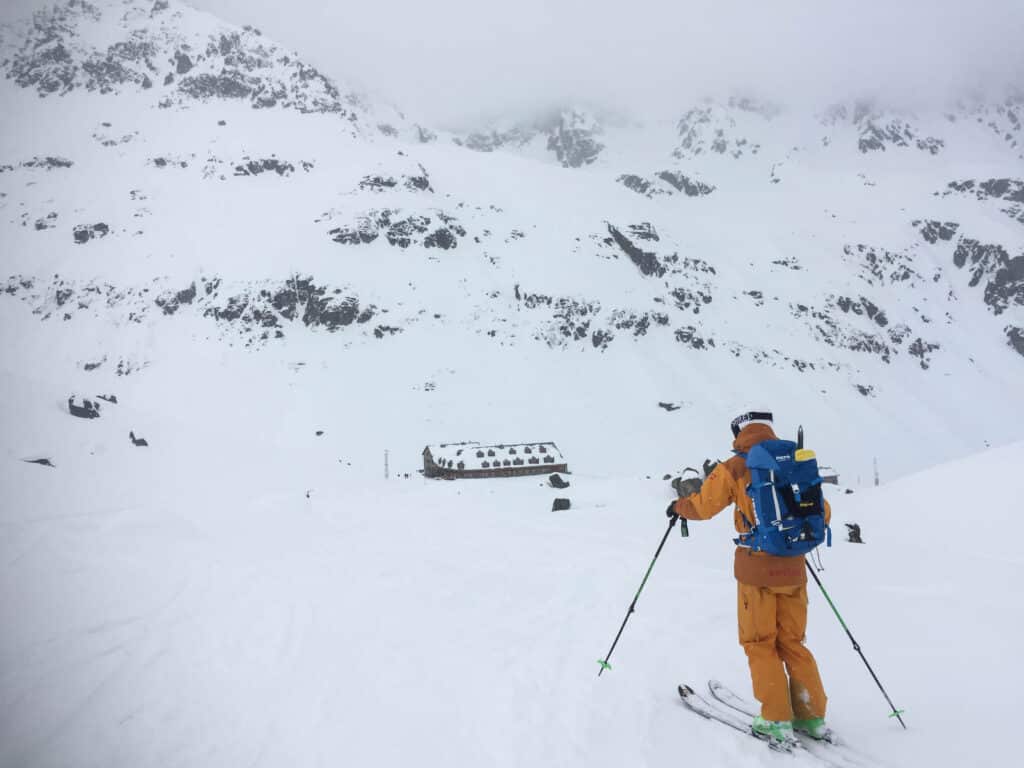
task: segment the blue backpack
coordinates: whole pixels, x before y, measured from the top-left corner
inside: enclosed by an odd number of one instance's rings
[[[798,448],[796,442],[785,440],[767,440],[756,445],[746,454],[739,453],[745,460],[752,477],[747,492],[753,501],[756,519],[751,531],[742,534],[735,540],[737,544],[778,556],[798,556],[806,554],[824,542],[831,547],[831,531],[824,518],[824,500],[821,487],[822,481],[814,452]]]

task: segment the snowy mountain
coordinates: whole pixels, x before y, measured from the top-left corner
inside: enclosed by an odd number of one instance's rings
[[[993,531],[1009,522],[998,490],[1021,458],[1018,444],[873,490],[866,486],[1020,439],[1020,383],[1024,374],[1024,100],[976,101],[918,113],[853,99],[813,111],[737,97],[680,106],[672,121],[573,105],[458,132],[432,127],[338,82],[258,29],[233,26],[172,0],[70,0],[0,32],[0,327],[0,531],[0,766],[282,764],[674,765],[684,747],[699,764],[769,764],[759,745],[692,721],[673,699],[676,682],[715,675],[744,690],[745,668],[735,637],[726,517],[673,544],[620,650],[615,673],[595,681],[596,665],[663,527],[669,475],[729,452],[728,420],[751,404],[771,407],[784,436],[805,425],[809,443],[841,479],[833,497],[838,520],[864,524],[864,549],[837,542],[826,574],[870,656],[915,725],[907,736],[893,730],[867,677],[819,601],[811,620],[837,727],[860,741],[868,764],[1001,765],[999,741],[934,746],[956,728],[1000,727],[1019,682],[998,661],[1013,627],[1010,553]],[[423,446],[464,441],[490,445],[555,442],[569,467],[571,509],[555,513],[544,478],[443,483],[420,478]],[[943,559],[966,511],[983,519],[984,541],[964,555],[975,570],[951,577]],[[938,638],[938,615],[969,616]]]
[[[829,447],[864,467],[866,444],[887,444],[889,471],[902,472],[1016,434],[1003,415],[1014,399],[1024,353],[1024,188],[1020,151],[1022,101],[956,107],[942,114],[902,114],[865,102],[835,105],[814,115],[743,97],[689,108],[672,124],[567,108],[542,119],[461,135],[427,129],[341,86],[252,28],[237,28],[176,2],[111,1],[103,3],[67,2],[3,32],[3,103],[19,119],[0,147],[0,203],[6,271],[3,293],[8,333],[38,334],[37,322],[62,325],[77,354],[62,375],[76,392],[118,386],[121,372],[160,361],[147,339],[156,329],[185,343],[295,350],[293,337],[310,329],[337,336],[324,349],[369,346],[384,364],[397,358],[396,335],[444,357],[457,336],[488,346],[504,370],[537,346],[562,352],[595,367],[594,400],[644,412],[655,434],[675,430],[657,402],[686,403],[670,418],[692,424],[697,435],[722,422],[715,409],[749,397],[745,380],[756,377],[761,401],[802,403],[816,421],[844,420],[864,428]],[[536,387],[580,386],[560,371],[517,391],[537,409]],[[900,433],[922,434],[932,435],[924,452]],[[607,376],[625,370],[643,371],[640,381]],[[642,466],[664,449],[656,436]],[[39,366],[35,359],[17,362],[22,372]],[[437,436],[416,435],[408,450]],[[413,414],[437,403],[416,400]]]

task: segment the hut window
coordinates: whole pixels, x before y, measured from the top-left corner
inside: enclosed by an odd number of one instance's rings
[[[539,452],[541,453],[545,453],[547,452],[546,447],[542,445],[543,446],[539,446]]]
[[[528,461],[529,464],[539,464],[539,459],[536,457],[531,457]]]
[[[460,461],[457,466],[457,469],[461,470],[465,469],[465,463],[462,461]]]
[[[487,454],[489,457],[494,457],[495,455],[494,450],[489,450],[488,449]]]
[[[530,447],[526,447],[523,451],[527,454],[531,454],[532,453],[532,449]]]
[[[524,464],[524,462],[522,458],[517,458],[511,463],[516,466],[520,466]]]
[[[484,453],[482,450],[478,450],[476,454],[477,458],[483,458],[485,454]]]
[[[456,456],[461,456],[463,451],[461,450],[463,449],[459,449],[456,454]]]
[[[482,468],[486,469],[490,467],[490,462],[486,461],[482,462]]]
[[[555,459],[551,456],[547,456],[543,459],[545,463],[553,463]]]
[[[505,459],[503,463],[504,466],[510,466],[511,464],[510,460],[509,459]]]
[[[515,448],[510,448],[509,450],[509,454],[511,455],[515,455],[517,452]]]

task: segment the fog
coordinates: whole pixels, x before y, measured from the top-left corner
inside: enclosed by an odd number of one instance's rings
[[[518,113],[555,104],[576,103],[670,115],[700,96],[754,95],[786,103],[822,103],[850,97],[875,97],[914,108],[983,89],[996,94],[1024,79],[1024,2],[1020,0],[567,0],[520,0],[498,3],[481,0],[288,0],[192,0],[191,4],[237,24],[253,24],[335,78],[389,100],[420,119],[443,126],[470,123],[483,114]],[[36,4],[29,0],[1,0],[5,19]]]

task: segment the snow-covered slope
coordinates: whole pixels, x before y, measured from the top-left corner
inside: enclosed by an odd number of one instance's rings
[[[470,432],[587,435],[592,446],[573,441],[577,469],[558,493],[537,479],[447,482],[420,479],[412,457],[391,453],[391,480],[382,480],[382,455],[367,456],[374,429],[390,436],[430,428],[410,423],[402,365],[370,378],[377,349],[355,344],[337,368],[274,344],[257,354],[205,345],[168,352],[163,324],[147,331],[159,363],[120,379],[118,404],[104,403],[100,420],[71,419],[59,409],[48,379],[62,369],[6,372],[1,404],[6,460],[0,463],[0,623],[0,766],[434,765],[781,765],[784,760],[754,741],[691,716],[675,700],[675,683],[717,677],[746,692],[746,662],[736,643],[729,515],[692,527],[690,539],[670,538],[605,675],[595,674],[664,528],[668,483],[618,471],[601,453],[638,449],[648,436],[623,424],[628,414],[562,399],[560,417],[547,425],[490,392],[490,377],[470,367],[436,370],[436,414]],[[1019,443],[863,492],[833,494],[837,543],[824,554],[826,585],[911,728],[902,732],[820,596],[812,592],[809,643],[820,659],[834,726],[866,756],[865,765],[1012,765],[1015,748],[994,734],[1011,732],[1022,675],[1013,644],[1020,631],[1013,516],[1006,485],[1024,459]],[[724,427],[715,443],[699,446],[681,433],[659,471],[726,445]],[[528,370],[555,372],[564,354],[529,346],[517,384],[529,385]],[[406,335],[393,339],[406,366],[416,370],[426,362]],[[42,323],[28,344],[60,345],[61,323]],[[15,461],[11,447],[50,453],[57,468]],[[841,542],[846,521],[862,525],[864,545]],[[597,373],[593,355],[573,362],[580,378]],[[465,341],[485,371],[501,361]],[[479,384],[455,394],[445,385],[471,375]],[[555,495],[572,498],[570,511],[550,512]],[[307,353],[332,336],[309,331]],[[150,441],[144,450],[130,445],[129,429]],[[3,304],[4,328],[20,308]],[[30,353],[15,339],[15,360]]]

